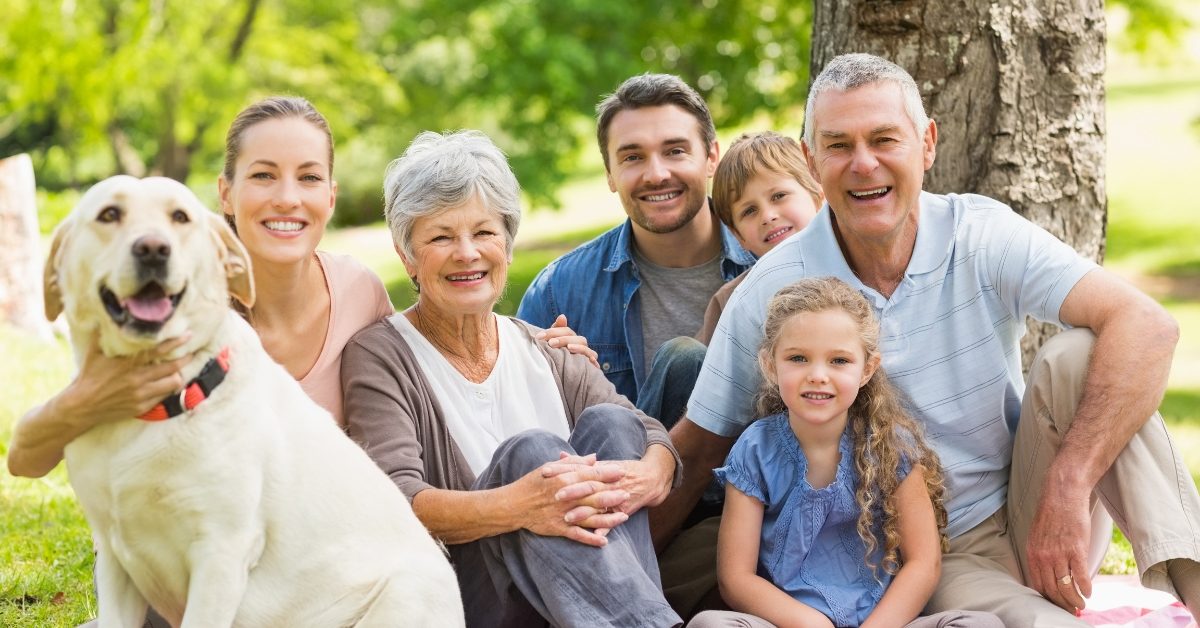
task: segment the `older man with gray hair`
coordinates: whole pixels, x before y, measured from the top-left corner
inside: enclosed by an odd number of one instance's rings
[[[1200,498],[1157,412],[1179,332],[1176,323],[1156,302],[993,199],[971,194],[938,195],[922,192],[923,175],[935,162],[938,128],[926,115],[915,81],[903,69],[879,57],[855,53],[834,58],[812,84],[802,146],[830,206],[803,231],[762,258],[730,300],[712,341],[686,417],[670,432],[686,466],[685,482],[660,509],[661,520],[676,521],[696,499],[740,431],[753,419],[753,401],[760,377],[753,353],[761,338],[766,303],[777,290],[805,276],[837,276],[865,294],[881,320],[883,365],[893,382],[907,394],[946,470],[951,545],[927,611],[957,608],[996,612],[1008,626],[1083,626],[1075,614],[1092,590],[1088,558],[1093,516],[1101,503],[1131,541],[1144,584],[1179,595],[1193,614],[1200,610]],[[1045,344],[1026,379],[1022,377],[1019,344],[1027,315],[1068,328]]]

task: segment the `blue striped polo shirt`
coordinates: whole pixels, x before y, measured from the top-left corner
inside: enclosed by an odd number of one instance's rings
[[[1024,389],[1019,341],[1025,330],[1025,316],[1062,326],[1058,311],[1068,292],[1096,263],[1079,256],[1072,248],[996,200],[976,195],[938,195],[921,193],[918,229],[913,255],[900,285],[889,299],[862,283],[851,271],[836,241],[827,204],[809,226],[763,256],[733,293],[717,327],[686,414],[696,424],[718,435],[735,436],[754,419],[754,397],[761,380],[756,358],[769,299],[783,287],[803,277],[836,276],[864,294],[880,319],[882,364],[892,382],[908,396],[914,416],[924,424],[929,442],[938,453],[946,472],[950,537],[966,532],[996,511],[1005,501],[1015,430]]]

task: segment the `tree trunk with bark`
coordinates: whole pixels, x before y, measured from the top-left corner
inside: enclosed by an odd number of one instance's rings
[[[978,193],[998,199],[1069,244],[1081,254],[1099,262],[1103,259],[1106,221],[1105,170],[1105,19],[1102,0],[814,0],[811,74],[814,78],[829,60],[840,53],[869,52],[891,60],[913,74],[939,131],[937,159],[925,179],[925,189],[934,192]],[[1035,350],[1056,328],[1032,323],[1023,345],[1027,365]]]
[[[0,161],[0,322],[12,325],[45,339],[52,338],[51,329],[44,315],[42,279],[43,262],[38,230],[33,166],[29,155],[21,154]]]

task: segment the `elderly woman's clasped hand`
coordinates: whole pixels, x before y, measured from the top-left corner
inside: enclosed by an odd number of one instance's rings
[[[530,472],[508,487],[519,496],[513,502],[526,518],[521,527],[544,536],[562,536],[578,542],[597,547],[607,545],[607,531],[626,522],[630,516],[619,508],[631,497],[619,484],[626,472],[618,462],[597,462],[595,454],[581,456],[561,452],[559,461],[546,464]]]

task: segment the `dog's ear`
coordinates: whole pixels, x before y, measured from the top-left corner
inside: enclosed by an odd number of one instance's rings
[[[210,232],[217,247],[226,275],[230,294],[247,308],[253,307],[255,296],[249,256],[242,243],[222,218],[209,214]]]
[[[59,282],[59,268],[63,249],[68,237],[68,225],[70,220],[69,218],[58,225],[54,232],[48,257],[43,270],[43,286],[44,312],[47,319],[51,321],[56,320],[63,310],[62,292]]]

